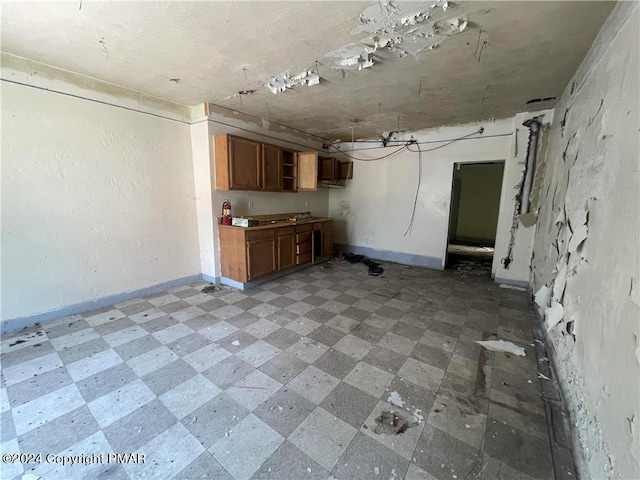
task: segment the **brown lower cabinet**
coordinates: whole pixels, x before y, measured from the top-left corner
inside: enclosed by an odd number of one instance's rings
[[[247,228],[219,225],[220,252],[222,276],[241,283],[246,283],[261,279],[310,262],[315,259],[331,256],[331,244],[332,223],[330,219],[294,226],[254,227]]]

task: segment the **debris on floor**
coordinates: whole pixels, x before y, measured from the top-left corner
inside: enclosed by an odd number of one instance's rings
[[[399,435],[417,424],[406,419],[402,413],[391,411],[383,411],[375,420],[376,424],[377,424],[373,431],[377,434],[388,434]]]
[[[219,285],[209,284],[200,291],[203,293],[213,293],[213,292],[221,290],[221,288]]]
[[[520,291],[525,291],[526,293],[527,289],[526,288],[518,286],[506,284],[499,284],[499,287],[504,289],[508,289]]]
[[[527,356],[524,348],[516,345],[512,342],[501,340],[489,340],[487,341],[478,341],[474,342],[481,345],[487,349],[487,350],[514,354],[518,356]]]
[[[381,267],[380,268],[380,263],[374,261],[362,255],[354,254],[345,254],[345,260],[349,263],[353,264],[358,263],[362,263],[368,267],[368,274],[371,276],[377,276],[381,275],[385,270]]]

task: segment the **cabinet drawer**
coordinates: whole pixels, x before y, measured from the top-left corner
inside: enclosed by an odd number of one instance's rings
[[[299,244],[305,243],[307,242],[311,242],[312,234],[311,232],[305,232],[301,233],[298,233],[296,239],[296,243]]]
[[[282,228],[277,228],[277,236],[295,235],[296,232],[295,227],[280,227]]]
[[[311,252],[306,253],[297,255],[297,265],[301,265],[306,263],[311,262]]]
[[[268,229],[249,231],[246,232],[246,240],[249,241],[261,239],[266,239],[274,237],[274,228],[268,228]]]
[[[296,228],[297,233],[310,232],[312,231],[312,224],[305,224],[303,225],[297,225]]]
[[[298,255],[307,253],[309,252],[310,253],[312,249],[312,244],[309,240],[309,242],[302,243],[297,245],[297,249],[296,251]]]

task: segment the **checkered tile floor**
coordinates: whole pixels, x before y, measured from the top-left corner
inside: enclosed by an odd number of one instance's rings
[[[205,283],[194,284],[49,323],[2,338],[2,453],[59,453],[63,455],[122,453],[144,453],[147,463],[99,463],[65,466],[56,463],[2,464],[1,478],[12,479],[29,472],[45,479],[139,478],[288,479],[379,479],[554,478],[551,453],[532,337],[533,315],[524,292],[502,289],[487,279],[466,279],[452,274],[386,263],[382,277],[369,277],[363,265],[343,263],[326,270],[317,265],[245,292],[224,288],[211,294],[200,293]],[[473,341],[499,337],[526,347],[526,358],[486,351]],[[376,420],[386,410],[406,418],[411,426],[402,434],[380,432]]]

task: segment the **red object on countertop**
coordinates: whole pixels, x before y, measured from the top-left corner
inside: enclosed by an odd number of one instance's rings
[[[231,206],[230,200],[226,199],[223,203],[222,208],[222,224],[225,225],[232,225],[232,221]]]

